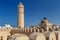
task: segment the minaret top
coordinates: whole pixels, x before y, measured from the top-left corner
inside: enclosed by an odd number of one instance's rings
[[[19,7],[24,7],[24,6],[21,1],[18,6]]]
[[[22,3],[23,2],[20,2],[20,6]]]

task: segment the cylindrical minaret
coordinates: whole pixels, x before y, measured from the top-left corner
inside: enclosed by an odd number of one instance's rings
[[[24,6],[21,2],[18,6],[18,23],[17,24],[18,28],[24,28]]]

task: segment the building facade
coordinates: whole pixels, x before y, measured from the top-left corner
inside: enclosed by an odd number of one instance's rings
[[[0,40],[60,40],[60,28],[50,23],[47,19],[48,18],[44,18],[42,19],[40,24],[33,27],[29,27],[31,28],[27,27],[29,28],[24,27],[24,6],[21,2],[18,6],[18,13],[17,26],[18,27],[14,28],[8,24],[4,24],[6,25],[4,27],[0,27]]]

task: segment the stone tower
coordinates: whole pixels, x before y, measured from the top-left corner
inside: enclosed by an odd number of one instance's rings
[[[18,28],[24,28],[24,6],[20,1],[20,4],[18,6],[18,23],[17,24]]]

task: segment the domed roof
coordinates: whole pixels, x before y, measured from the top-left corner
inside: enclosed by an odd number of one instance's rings
[[[44,17],[41,22],[42,23],[48,23],[48,21],[46,17]]]
[[[37,35],[41,34],[38,32],[32,32],[34,33],[30,34],[30,39],[33,40],[37,37]]]
[[[13,39],[22,40],[29,40],[29,37],[27,35],[23,34],[14,34],[10,37]]]

